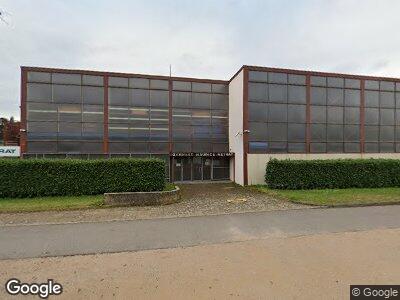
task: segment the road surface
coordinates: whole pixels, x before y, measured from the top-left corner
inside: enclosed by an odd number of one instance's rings
[[[400,206],[378,206],[372,207],[325,209],[308,209],[211,216],[146,220],[101,222],[95,223],[71,223],[65,224],[0,226],[0,259],[26,258],[71,255],[133,251],[170,248],[243,241],[273,237],[285,237],[325,233],[355,231],[390,228],[400,228]]]

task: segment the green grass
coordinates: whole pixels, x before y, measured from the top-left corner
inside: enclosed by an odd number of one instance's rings
[[[268,187],[260,185],[261,186],[255,186],[255,188],[272,196],[294,202],[312,205],[335,206],[369,205],[378,204],[400,203],[400,188],[361,188],[339,189],[326,189],[304,190],[283,190],[269,189]]]
[[[0,213],[15,212],[28,212],[41,211],[56,210],[60,211],[65,210],[71,210],[108,207],[103,204],[104,196],[102,195],[93,195],[71,196],[40,197],[30,198],[0,198]],[[175,189],[175,184],[167,183],[164,190],[169,191]]]

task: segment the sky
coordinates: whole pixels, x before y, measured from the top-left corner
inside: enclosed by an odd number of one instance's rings
[[[395,77],[400,77],[400,38],[398,32],[400,25],[400,0],[297,0],[287,1],[283,0],[257,1],[248,0],[154,1],[48,0],[0,0],[0,11],[6,12],[6,23],[0,21],[0,116],[19,118],[20,88],[20,66],[35,66],[163,75],[169,75],[169,65],[172,64],[172,75],[227,80],[243,65],[254,65],[320,71]]]

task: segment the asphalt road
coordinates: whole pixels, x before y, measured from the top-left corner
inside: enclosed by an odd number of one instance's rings
[[[0,259],[25,258],[99,253],[132,251],[180,247],[267,238],[273,236],[278,237],[304,235],[323,233],[367,230],[389,228],[400,228],[400,206],[370,207],[292,210],[212,216],[161,219],[88,223],[73,223],[65,224],[0,226]]]

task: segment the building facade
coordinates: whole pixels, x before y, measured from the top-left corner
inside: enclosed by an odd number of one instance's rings
[[[167,162],[167,173],[171,181],[222,180],[230,179],[242,185],[263,183],[266,162],[271,158],[296,158],[305,159],[343,157],[396,157],[400,150],[400,79],[244,66],[229,81],[74,70],[22,67],[21,88],[21,156],[26,157],[79,157],[88,158],[125,156],[136,157],[159,157]]]

